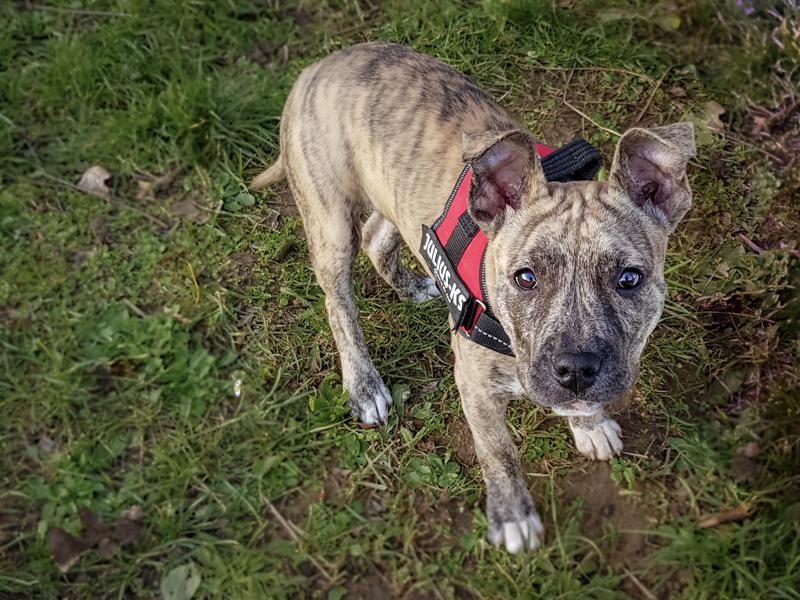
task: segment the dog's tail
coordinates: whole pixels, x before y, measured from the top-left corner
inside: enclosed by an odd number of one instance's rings
[[[259,190],[267,186],[282,180],[286,178],[286,171],[280,155],[277,160],[268,168],[253,179],[248,187],[252,191]]]

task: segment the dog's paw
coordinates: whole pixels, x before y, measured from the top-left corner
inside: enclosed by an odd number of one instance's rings
[[[606,418],[590,429],[579,427],[570,422],[570,428],[573,434],[576,446],[580,453],[592,459],[605,461],[620,454],[623,448],[621,437],[622,431],[620,426],[612,419]]]
[[[544,529],[523,480],[519,479],[510,486],[493,484],[487,481],[487,518],[489,526],[488,535],[489,541],[497,547],[504,547],[509,552],[513,554],[523,550],[535,550],[542,544],[544,537]]]
[[[532,551],[540,547],[544,538],[544,529],[538,514],[532,510],[527,516],[518,520],[501,522],[490,525],[489,532],[489,540],[497,547],[504,546],[509,553],[515,554],[524,549]]]
[[[375,374],[374,376],[364,376],[349,385],[345,386],[348,391],[348,404],[352,413],[364,427],[377,427],[387,422],[388,414],[388,406],[392,403],[391,394],[379,375]]]
[[[419,304],[440,296],[441,294],[433,279],[424,275],[417,280],[415,289],[411,293],[410,298],[413,303]]]

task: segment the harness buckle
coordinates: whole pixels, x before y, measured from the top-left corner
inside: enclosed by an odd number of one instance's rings
[[[486,304],[481,300],[471,295],[470,295],[467,300],[457,322],[454,326],[453,331],[457,331],[462,328],[467,337],[470,337],[477,312],[478,305],[484,311],[488,310]]]

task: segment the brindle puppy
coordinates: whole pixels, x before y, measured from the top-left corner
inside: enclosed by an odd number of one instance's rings
[[[352,265],[361,244],[380,274],[402,296],[418,302],[439,294],[431,279],[409,271],[399,261],[402,242],[425,264],[418,252],[422,225],[431,225],[439,216],[465,161],[471,161],[474,175],[468,203],[470,214],[487,235],[486,276],[490,305],[510,337],[515,357],[504,356],[453,334],[456,379],[485,479],[490,540],[511,552],[539,547],[543,532],[504,419],[509,396],[523,395],[567,418],[580,453],[604,461],[622,451],[621,429],[603,410],[635,383],[641,351],[660,317],[665,293],[663,270],[667,238],[692,204],[685,166],[695,150],[692,124],[682,123],[650,129],[631,129],[619,140],[607,182],[547,183],[530,133],[464,75],[435,60],[396,44],[370,43],[344,49],[305,69],[292,89],[282,114],[279,160],[251,183],[255,190],[286,177],[304,222],[311,256],[341,360],[343,381],[353,414],[365,424],[385,423],[391,396],[369,356],[359,323],[352,285]],[[360,215],[372,213],[362,225]]]

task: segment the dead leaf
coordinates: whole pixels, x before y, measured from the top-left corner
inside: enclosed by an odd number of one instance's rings
[[[87,194],[93,195],[104,199],[108,199],[110,194],[109,189],[105,182],[111,175],[106,169],[99,165],[94,165],[84,172],[77,186],[79,190]]]
[[[139,179],[137,182],[137,190],[135,196],[136,200],[141,201],[151,196],[152,196],[153,183],[147,180]]]
[[[756,460],[760,453],[760,448],[756,442],[750,442],[737,449],[735,455],[732,460],[730,472],[733,478],[740,483],[746,483],[756,480],[760,475],[762,471],[762,465]]]
[[[677,99],[678,98],[684,98],[688,96],[687,91],[683,88],[679,86],[675,85],[668,90],[668,94],[673,98]]]
[[[120,515],[123,518],[133,521],[137,522],[141,520],[143,516],[143,511],[141,505],[134,505],[128,509],[121,512]]]
[[[756,442],[750,442],[737,449],[736,454],[749,458],[753,459],[758,457],[760,453],[760,448]]]
[[[162,579],[160,587],[163,600],[190,600],[197,590],[201,582],[201,576],[195,564],[192,562],[174,568]]]
[[[753,509],[750,506],[745,505],[719,512],[705,517],[699,520],[697,524],[698,528],[711,528],[725,523],[742,520],[750,515]]]
[[[90,545],[83,540],[78,539],[60,528],[51,528],[48,532],[48,544],[53,554],[57,566],[62,573],[66,573],[79,559],[81,555]]]
[[[84,529],[83,541],[90,547],[95,545],[101,540],[109,536],[109,530],[99,515],[86,507],[79,508],[79,517]]]
[[[139,539],[142,529],[138,523],[128,518],[122,517],[115,522],[115,537],[122,546],[132,545]]]
[[[188,198],[174,203],[169,208],[169,210],[172,215],[189,220],[195,223],[202,224],[208,220],[209,214],[198,206],[191,198]]]
[[[712,100],[705,103],[705,109],[706,125],[710,130],[718,133],[724,131],[724,125],[720,118],[721,115],[725,114],[725,109],[717,102]]]
[[[277,210],[271,209],[267,209],[264,215],[261,220],[263,226],[269,230],[273,230],[277,229],[279,224],[280,214]]]
[[[746,483],[751,482],[757,479],[761,473],[761,465],[755,460],[744,455],[735,455],[732,461],[730,471],[734,480],[740,483]]]

